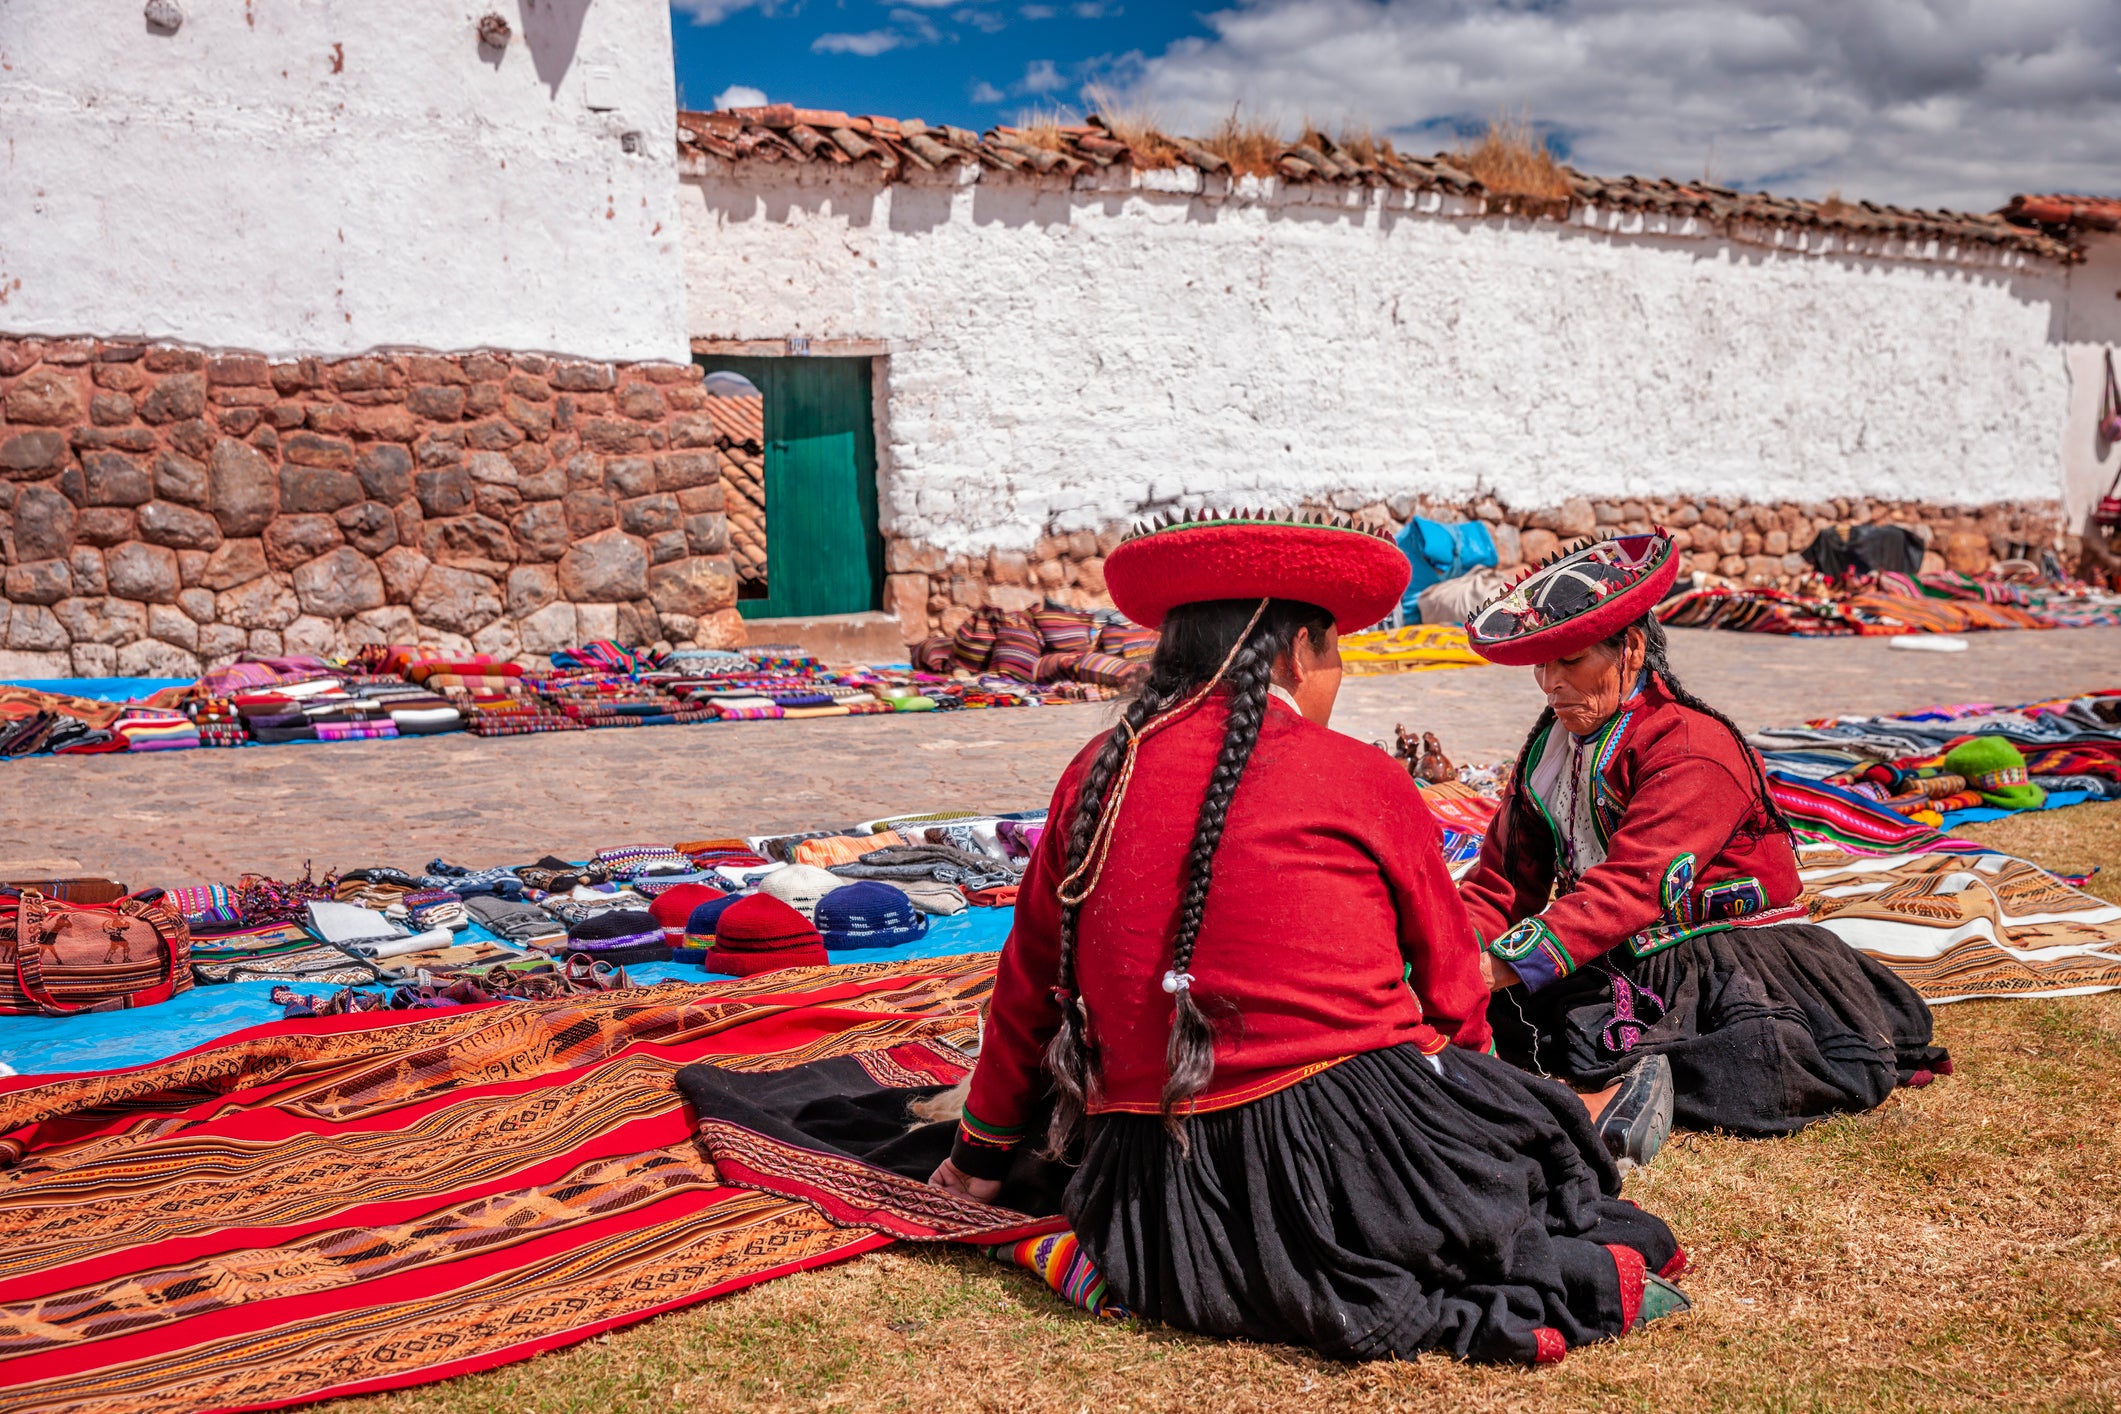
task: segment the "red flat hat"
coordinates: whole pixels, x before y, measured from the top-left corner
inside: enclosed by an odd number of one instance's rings
[[[1383,533],[1331,518],[1264,513],[1203,511],[1139,532],[1122,542],[1105,561],[1104,575],[1113,602],[1129,619],[1148,627],[1158,627],[1170,610],[1184,604],[1227,599],[1280,598],[1314,605],[1330,613],[1340,631],[1367,629],[1392,613],[1408,583],[1412,569],[1404,553]]]
[[[1514,666],[1537,665],[1577,653],[1643,618],[1661,601],[1677,577],[1678,557],[1673,540],[1667,532],[1655,531],[1580,545],[1532,571],[1475,613],[1465,624],[1473,650],[1493,663]]]

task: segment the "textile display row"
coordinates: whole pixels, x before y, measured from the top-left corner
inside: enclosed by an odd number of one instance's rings
[[[1655,612],[1666,626],[1805,636],[1891,636],[1919,633],[2068,628],[2121,624],[2121,595],[2070,583],[2025,583],[1946,572],[1918,575],[1883,569],[1875,574],[1850,574],[1833,583],[1819,582],[1806,592],[1706,580],[1666,598]]]
[[[744,650],[635,651],[604,641],[553,654],[549,672],[484,655],[444,656],[409,646],[373,646],[347,659],[294,656],[243,659],[191,683],[162,688],[138,702],[117,702],[0,683],[0,758],[381,739],[465,731],[486,738],[581,730],[958,710],[1107,700],[1132,679],[1155,646],[1153,633],[1074,610],[1053,610],[1010,630],[1032,646],[1011,655],[990,641],[974,643],[930,670],[889,666],[834,670],[792,646],[755,645]]]

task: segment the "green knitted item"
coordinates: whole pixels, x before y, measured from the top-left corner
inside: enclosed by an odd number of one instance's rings
[[[1989,805],[2010,810],[2039,809],[2047,799],[2045,790],[2028,782],[2024,756],[2011,742],[1999,736],[1982,736],[1970,739],[1951,749],[1944,758],[1943,768],[1948,773],[1964,776],[1973,790]]]

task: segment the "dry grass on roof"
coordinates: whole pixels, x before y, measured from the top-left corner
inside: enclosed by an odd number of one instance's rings
[[[1071,132],[1080,132],[1083,126],[1075,116],[1061,108],[1034,108],[1021,113],[1013,126],[1015,136],[1029,146],[1045,151],[1069,152]]]
[[[1379,160],[1395,157],[1396,152],[1389,138],[1381,136],[1368,126],[1350,122],[1341,126],[1337,143],[1338,149],[1353,161],[1364,164],[1376,164]]]
[[[1479,143],[1453,152],[1453,162],[1481,182],[1490,195],[1549,202],[1570,200],[1573,190],[1568,175],[1526,118],[1503,116],[1491,122]]]
[[[1194,1411],[1283,1414],[1299,1411],[1753,1411],[2110,1410],[2121,1406],[2121,1146],[2109,1099],[2121,1086],[2121,993],[2053,1000],[1966,1002],[1937,1010],[1937,1040],[1953,1049],[1958,1073],[1920,1091],[1900,1091],[1874,1113],[1837,1118],[1782,1140],[1679,1134],[1652,1167],[1628,1177],[1625,1195],[1671,1221],[1695,1262],[1684,1284],[1697,1308],[1622,1342],[1580,1348],[1549,1370],[1465,1366],[1431,1355],[1409,1363],[1338,1365],[1290,1348],[1204,1339],[1150,1324],[1096,1321],[1066,1306],[1034,1278],[962,1248],[905,1243],[850,1263],[773,1281],[524,1363],[450,1382],[325,1406],[332,1414],[737,1411]],[[1989,842],[2066,867],[2121,862],[2121,802],[2018,817],[1973,828]]]
[[[1084,91],[1097,119],[1114,138],[1131,148],[1140,167],[1164,167],[1176,165],[1182,156],[1178,143],[1165,131],[1159,114],[1152,108],[1136,100],[1124,98],[1105,88],[1094,85]]]
[[[1200,140],[1200,146],[1231,164],[1234,173],[1241,175],[1267,176],[1275,174],[1277,161],[1289,144],[1278,122],[1261,115],[1245,113],[1238,105],[1234,107],[1212,132]]]

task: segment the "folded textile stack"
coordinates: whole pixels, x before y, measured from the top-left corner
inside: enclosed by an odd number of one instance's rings
[[[200,735],[196,726],[179,710],[129,706],[111,726],[111,734],[125,742],[125,749],[133,752],[197,748],[200,744]]]

